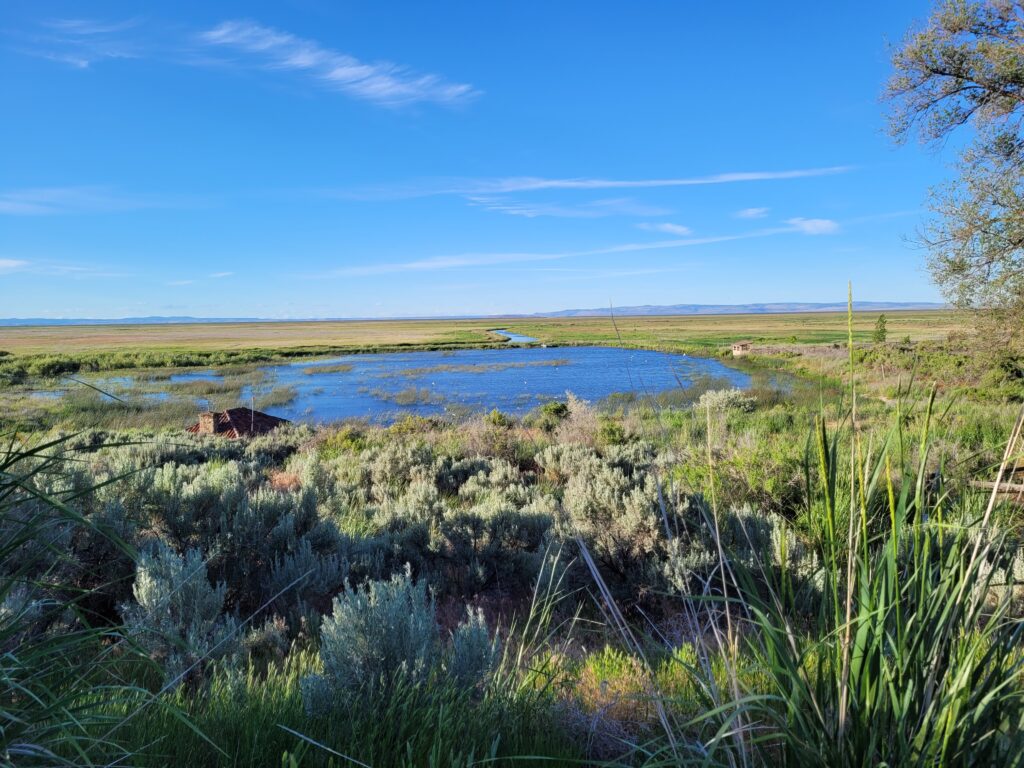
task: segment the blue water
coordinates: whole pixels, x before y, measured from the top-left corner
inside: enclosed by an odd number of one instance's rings
[[[286,404],[260,408],[271,414],[296,421],[323,423],[355,417],[387,422],[406,414],[452,416],[494,409],[521,415],[553,399],[565,400],[567,391],[594,404],[620,392],[645,397],[686,388],[699,380],[714,379],[714,387],[750,387],[750,376],[712,359],[651,351],[604,347],[571,347],[549,348],[522,345],[536,340],[509,333],[511,347],[447,352],[432,351],[355,355],[261,367],[262,376],[243,390],[240,404],[248,405],[253,394],[256,400],[276,387],[291,387],[297,394]],[[93,385],[115,391],[119,397],[130,397],[136,379],[131,375],[94,379]],[[164,380],[170,383],[200,380],[220,380],[221,374],[215,369],[176,372]],[[146,400],[157,402],[180,396],[170,390],[141,393]],[[36,397],[61,397],[65,391],[33,391]],[[210,405],[202,398],[189,397],[200,410]],[[342,365],[348,369],[332,372],[331,367]]]
[[[506,338],[510,344],[527,344],[539,341],[536,338],[516,333],[503,329],[494,329],[493,333],[498,334]]]
[[[319,423],[357,417],[386,421],[407,413],[419,415],[454,415],[496,408],[508,413],[522,414],[551,399],[564,399],[568,391],[593,403],[616,393],[634,393],[640,396],[653,395],[711,377],[720,381],[719,386],[748,387],[750,377],[715,360],[649,351],[602,347],[533,348],[423,352],[344,356],[314,363],[302,362],[266,367],[267,377],[277,385],[290,385],[298,392],[294,400],[286,405],[266,407],[264,411],[285,418]],[[341,364],[352,365],[350,371],[309,374],[305,370]],[[398,403],[403,394],[416,402]]]

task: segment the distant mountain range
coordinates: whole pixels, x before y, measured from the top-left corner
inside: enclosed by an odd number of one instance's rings
[[[826,303],[805,302],[801,303],[770,303],[722,305],[691,304],[630,306],[609,308],[574,309],[528,314],[492,315],[467,315],[400,319],[473,319],[529,317],[548,318],[569,317],[606,316],[613,313],[617,316],[657,316],[834,312],[847,311],[846,302]],[[0,318],[0,326],[120,325],[196,324],[262,322],[291,322],[303,320],[299,318],[285,320],[247,317],[202,318],[187,316],[148,316],[110,319],[88,318]],[[854,309],[858,311],[884,311],[941,309],[946,305],[932,302],[886,302],[854,301]],[[304,318],[311,321],[331,321],[381,319],[385,318],[351,318]]]

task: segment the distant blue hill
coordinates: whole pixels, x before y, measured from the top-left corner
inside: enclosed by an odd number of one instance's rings
[[[800,303],[770,303],[723,305],[688,304],[627,306],[610,308],[574,309],[527,314],[485,315],[454,315],[403,319],[472,319],[528,317],[570,317],[607,316],[613,313],[617,316],[654,316],[839,312],[846,312],[846,302],[824,303]],[[235,317],[203,318],[187,316],[149,316],[118,318],[0,318],[0,326],[54,326],[119,324],[124,325],[193,324],[226,323],[366,320],[388,318],[296,318],[287,320],[249,317]],[[947,306],[940,303],[928,302],[886,302],[854,301],[854,309],[860,311],[936,310]]]

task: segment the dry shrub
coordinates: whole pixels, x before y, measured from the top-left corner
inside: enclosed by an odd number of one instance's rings
[[[619,651],[606,647],[601,653],[589,656],[583,663],[573,681],[572,694],[559,705],[558,711],[564,727],[583,748],[590,760],[613,761],[623,757],[629,750],[628,745],[636,743],[657,724],[657,715],[646,674],[639,660]]]
[[[592,447],[597,445],[598,441],[597,437],[601,426],[597,413],[588,403],[569,392],[567,396],[568,415],[557,428],[555,432],[557,443],[575,443]]]
[[[631,749],[628,745],[638,742],[637,735],[621,722],[608,717],[604,713],[586,711],[574,700],[563,700],[556,706],[555,712],[563,731],[568,734],[590,760],[610,764],[627,757]]]
[[[298,491],[301,487],[301,482],[297,473],[281,470],[271,470],[268,475],[269,484],[272,489],[283,492],[293,492]]]
[[[462,425],[460,429],[463,451],[466,456],[480,456],[504,459],[514,465],[518,465],[522,458],[524,442],[529,441],[529,433],[520,428],[496,423],[487,414],[473,419]]]

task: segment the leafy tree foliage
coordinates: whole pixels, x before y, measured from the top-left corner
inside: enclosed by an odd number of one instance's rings
[[[884,313],[877,318],[872,335],[872,341],[876,343],[885,343],[887,336],[887,320]]]
[[[921,236],[929,250],[932,275],[950,302],[964,309],[983,310],[1001,342],[1019,345],[1024,341],[1024,148],[1024,4],[1019,0],[942,0],[926,24],[907,38],[893,56],[894,72],[885,94],[891,105],[890,130],[899,141],[916,134],[924,142],[940,144],[963,125],[973,127],[974,139],[961,154],[958,164],[959,179],[932,192],[931,207],[935,215]]]

